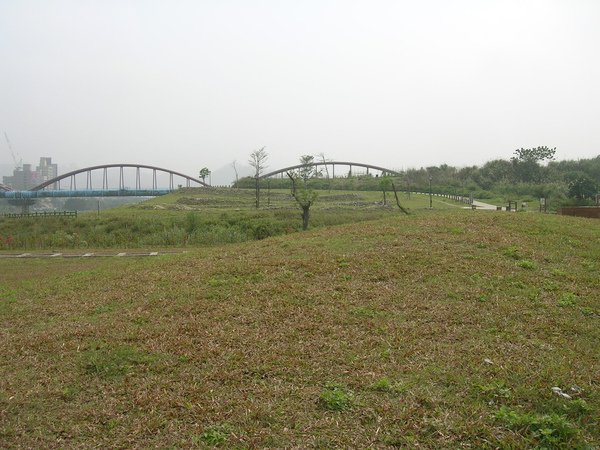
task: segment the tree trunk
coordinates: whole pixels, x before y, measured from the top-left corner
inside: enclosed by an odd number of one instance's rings
[[[399,201],[396,188],[393,182],[392,185],[397,205],[401,211],[408,215],[409,214],[407,210],[401,206],[400,202]]]
[[[259,180],[257,176],[256,178],[256,185],[255,189],[256,193],[256,207],[258,210],[260,203],[260,195]]]
[[[309,221],[309,213],[310,205],[302,205],[302,210],[303,210],[302,214],[303,222],[303,230],[307,230],[308,229]]]

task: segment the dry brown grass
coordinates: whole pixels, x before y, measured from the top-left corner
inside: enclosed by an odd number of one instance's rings
[[[599,342],[600,295],[597,287],[600,249],[600,230],[595,222],[582,219],[521,214],[431,213],[339,227],[147,260],[97,260],[74,271],[63,261],[0,261],[2,273],[0,396],[0,440],[4,447],[180,447],[222,445],[228,447],[374,447],[397,446],[428,448],[532,446],[543,442],[532,428],[511,427],[496,416],[502,406],[535,415],[562,415],[577,430],[573,435],[561,436],[554,446],[599,445]],[[335,383],[348,394],[349,405],[336,412],[327,408],[321,397],[328,384]],[[575,385],[583,390],[570,402],[553,394],[550,387],[559,386],[566,390]],[[558,306],[565,294],[575,295],[572,305]]]

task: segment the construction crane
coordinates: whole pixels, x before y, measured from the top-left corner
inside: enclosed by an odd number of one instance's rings
[[[4,131],[4,135],[14,163],[15,167],[15,169],[20,169],[22,166],[22,158],[17,161],[17,158],[14,152],[10,141],[6,132],[7,131]]]

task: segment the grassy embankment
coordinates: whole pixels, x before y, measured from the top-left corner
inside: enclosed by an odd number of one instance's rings
[[[151,248],[175,246],[217,245],[264,238],[298,231],[301,227],[300,211],[288,191],[263,192],[261,209],[254,208],[254,191],[229,189],[185,189],[175,193],[155,198],[141,204],[126,206],[101,212],[99,218],[95,212],[83,213],[77,218],[12,219],[0,217],[0,249],[27,250],[53,250],[75,248],[97,249],[102,248]],[[392,194],[388,194],[388,207],[381,206],[382,194],[377,192],[319,191],[319,197],[312,210],[311,227],[320,227],[368,220],[400,214]],[[410,199],[401,194],[402,205],[413,210],[428,208],[428,197],[420,195],[412,195]],[[435,198],[435,209],[454,208],[462,205],[451,201]]]
[[[189,254],[142,259],[0,260],[2,279],[0,311],[0,446],[41,448],[98,447],[288,447],[529,448],[593,448],[600,445],[600,323],[598,272],[600,268],[600,229],[595,221],[570,217],[463,211],[446,211],[394,216],[371,222],[348,224],[228,246],[191,249]],[[573,397],[569,400],[552,392],[555,385]]]

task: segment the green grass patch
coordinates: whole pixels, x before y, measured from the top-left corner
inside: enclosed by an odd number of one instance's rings
[[[541,448],[568,448],[579,444],[578,439],[579,431],[577,426],[573,423],[569,421],[567,417],[555,413],[547,414],[538,414],[511,409],[507,407],[502,407],[496,414],[496,418],[510,429],[522,434],[524,436],[528,446],[535,446]]]
[[[131,346],[119,346],[114,348],[106,346],[96,346],[86,351],[82,358],[82,364],[86,373],[95,376],[102,378],[113,378],[123,376],[132,373],[141,366],[147,367],[157,360],[155,357],[139,350]]]
[[[353,403],[353,395],[351,391],[343,385],[339,383],[327,383],[321,393],[319,399],[321,405],[326,409],[332,411],[342,411],[351,407]]]

